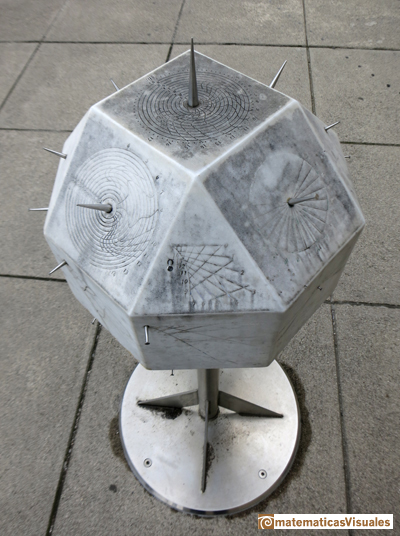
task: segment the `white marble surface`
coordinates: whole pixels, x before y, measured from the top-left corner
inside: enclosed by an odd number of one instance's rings
[[[146,367],[152,369],[218,368],[267,366],[333,290],[364,223],[352,186],[337,135],[296,101],[202,55],[196,54],[200,105],[192,110],[187,105],[189,57],[187,52],[92,107],[65,143],[66,160],[61,159],[45,225],[45,236],[58,262],[69,262],[62,270],[76,298]],[[75,206],[79,203],[109,203],[113,208],[109,214]],[[289,207],[288,199],[311,197],[315,197]],[[150,345],[145,345],[144,326],[149,326]]]

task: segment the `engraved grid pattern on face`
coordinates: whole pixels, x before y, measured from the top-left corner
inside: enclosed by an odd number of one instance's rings
[[[237,339],[234,335],[230,337],[228,335],[223,337],[219,336],[221,330],[220,326],[216,326],[215,322],[207,325],[191,326],[167,326],[161,327],[151,326],[151,329],[156,331],[162,335],[172,338],[177,343],[181,343],[192,349],[197,351],[217,362],[220,360],[204,350],[204,343],[222,342],[225,345],[231,345],[232,352],[240,345],[248,348],[248,342]],[[230,359],[225,356],[224,361],[235,365],[238,363],[234,358]]]
[[[220,245],[203,245],[199,246],[179,245],[174,245],[173,249],[178,261],[182,285],[184,285],[185,293],[189,295],[189,301],[194,304],[205,305],[207,301],[227,298],[237,303],[238,301],[234,295],[240,291],[244,290],[251,293],[255,292],[241,282],[243,271],[237,270],[233,268],[233,258],[224,254],[224,246]]]
[[[187,103],[188,97],[186,89],[188,85],[189,73],[186,69],[157,79],[154,75],[149,78],[150,82],[138,98],[135,107],[135,112],[142,123],[150,132],[150,139],[152,133],[168,140],[179,140],[187,142],[200,142],[218,138],[222,135],[230,136],[234,139],[234,133],[240,128],[247,130],[246,121],[251,108],[251,98],[245,89],[240,83],[229,77],[220,73],[208,70],[200,69],[197,73],[198,92],[200,104],[194,108],[190,108]]]
[[[152,176],[143,161],[127,150],[111,148],[96,153],[83,163],[69,183],[66,198],[66,213],[67,227],[72,240],[78,251],[86,256],[91,264],[103,269],[116,269],[125,267],[139,257],[148,246],[157,222],[158,210],[157,199]],[[113,210],[109,213],[77,207],[77,203],[97,203],[110,204]]]
[[[276,154],[269,158],[257,171],[250,190],[250,199],[259,231],[272,243],[279,249],[291,252],[301,252],[309,248],[322,237],[328,213],[328,195],[323,180],[308,162],[293,154]],[[287,203],[289,199],[307,198],[314,196],[313,198],[291,206]]]

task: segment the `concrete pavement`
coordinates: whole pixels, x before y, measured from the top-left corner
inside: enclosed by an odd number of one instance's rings
[[[400,235],[398,163],[400,155],[399,101],[400,97],[400,12],[398,0],[350,0],[328,3],[321,0],[233,0],[150,0],[35,0],[0,0],[0,181],[2,193],[0,279],[1,309],[0,476],[0,535],[116,535],[257,534],[257,513],[395,513],[395,534],[400,534],[398,521],[400,498],[399,397]],[[150,496],[135,479],[123,458],[117,426],[120,398],[136,362],[99,324],[92,325],[90,315],[74,299],[59,271],[51,280],[47,275],[56,263],[42,236],[44,213],[27,213],[29,206],[47,206],[57,167],[57,158],[41,150],[44,145],[60,150],[66,137],[91,104],[113,92],[110,77],[121,87],[186,50],[193,35],[199,51],[268,84],[284,60],[289,60],[276,88],[298,99],[328,124],[340,120],[336,130],[341,140],[367,224],[336,291],[292,341],[279,358],[294,383],[301,407],[303,432],[298,457],[286,480],[270,498],[248,512],[224,518],[204,519],[177,513]]]

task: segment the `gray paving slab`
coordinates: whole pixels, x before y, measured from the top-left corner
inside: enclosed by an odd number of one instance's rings
[[[293,513],[298,512],[345,512],[346,505],[334,350],[329,306],[324,305],[292,342],[280,358],[293,382],[300,401],[303,429],[300,450],[293,469],[281,487],[268,499],[248,512],[228,518],[204,519],[177,513],[148,494],[131,473],[124,459],[118,435],[118,411],[124,388],[135,365],[134,359],[105,330],[101,333],[76,441],[55,525],[54,535],[78,535],[141,534],[184,535],[225,534],[240,535],[257,533],[257,512]]]
[[[311,110],[311,99],[306,49],[302,48],[290,47],[275,47],[207,45],[195,45],[196,50],[212,58],[257,80],[269,85],[285,60],[288,62],[275,88],[276,89],[298,100]],[[175,57],[188,49],[189,45],[175,45],[172,50],[171,58]]]
[[[335,50],[327,49],[310,49],[316,107],[317,116],[328,124],[338,121],[342,123],[335,128],[342,141],[374,143],[399,144],[400,128],[398,117],[400,74],[400,52],[386,51],[340,49]]]
[[[88,2],[83,2],[79,0],[69,0],[62,12],[46,37],[47,40],[64,41],[99,42],[170,42],[172,38],[181,5],[181,0],[170,0],[166,2],[162,0],[153,0],[149,2],[145,0],[115,0],[111,2],[107,0],[92,0]]]
[[[398,30],[400,22],[400,3],[396,0],[381,0],[377,2],[373,0],[337,0],[333,2],[327,2],[323,0],[305,0],[308,41],[310,45],[323,46],[328,46],[382,48],[400,48],[400,34]]]
[[[65,0],[36,0],[33,2],[30,0],[1,0],[1,6],[0,29],[0,40],[18,41],[41,40],[46,31],[54,20]]]
[[[280,44],[305,45],[305,39],[302,0],[288,0],[284,2],[273,0],[266,2],[258,0],[231,0],[230,2],[210,0],[186,0],[179,23],[176,38],[176,43],[189,42],[191,38],[200,43],[215,43]]]
[[[2,238],[2,254],[0,258],[0,273],[5,274],[41,277],[48,277],[49,271],[57,265],[56,261],[43,236],[43,229],[46,212],[28,212],[28,208],[41,207],[47,207],[49,202],[58,166],[59,158],[46,152],[41,148],[45,146],[60,150],[68,133],[1,131],[0,136],[1,168],[0,179],[0,186],[3,198],[6,202],[7,208],[0,212],[0,231]],[[64,279],[61,269],[53,277]]]
[[[377,308],[337,305],[336,310],[338,326],[340,361],[340,374],[343,404],[343,412],[348,455],[351,513],[394,513],[395,528],[393,533],[399,534],[400,479],[399,475],[400,455],[399,445],[400,439],[400,397],[398,388],[400,380],[399,355],[400,345],[400,311],[381,307]],[[356,533],[366,535],[372,531],[364,530]],[[388,531],[376,530],[374,534],[384,534]]]
[[[0,472],[1,478],[0,501],[0,533],[4,536],[12,535],[45,534],[77,405],[94,335],[95,326],[91,326],[90,317],[71,296],[66,284],[0,278],[1,307],[0,314],[1,349],[0,368],[2,383],[0,394]]]
[[[169,47],[168,45],[48,44],[43,44],[28,67],[0,114],[0,127],[13,128],[48,129],[73,129],[91,105],[115,91],[110,81],[112,77],[118,86],[122,87],[162,64],[166,59]]]
[[[2,75],[0,79],[0,106],[15,82],[34,51],[37,45],[32,43],[0,43],[0,71]]]
[[[400,147],[387,147],[344,145],[342,149],[352,157],[348,161],[349,171],[356,189],[366,220],[366,226],[343,273],[338,286],[334,293],[335,300],[344,300],[379,303],[400,304],[400,225],[399,210],[397,201],[400,197],[400,187],[398,177],[398,165],[400,157]]]
[[[346,513],[346,502],[339,406],[330,307],[325,304],[280,356],[294,384],[300,400],[303,430],[299,454],[287,479],[271,497],[248,512],[228,518],[204,519],[178,514],[149,495],[136,480],[124,460],[118,433],[119,402],[136,361],[103,329],[53,534],[59,536],[127,534],[195,535],[257,534],[257,513]],[[400,147],[346,145],[342,148],[353,157],[347,162],[368,223],[335,292],[334,300],[390,304],[394,308],[336,305],[346,458],[348,466],[351,513],[398,513],[400,483],[398,479],[399,457],[399,250],[397,165]],[[88,313],[76,302],[65,283],[23,280],[0,277],[1,334],[0,371],[3,380],[0,395],[0,535],[45,533],[95,331]],[[107,0],[1,0],[0,41],[37,41],[46,38],[0,112],[0,129],[73,129],[90,105],[113,92],[110,77],[121,87],[165,62],[182,1]],[[340,119],[336,132],[343,141],[399,145],[398,109],[400,73],[399,52],[372,49],[399,49],[399,2],[395,0],[341,0],[331,3],[320,0],[305,0],[309,44],[313,47],[340,47],[310,49],[317,115],[328,124]],[[303,14],[303,0],[253,0],[185,0],[172,55],[187,49],[190,37],[203,44],[195,48],[267,84],[285,59],[290,60],[276,88],[310,106]],[[8,206],[0,218],[2,242],[0,273],[45,277],[54,262],[42,234],[44,214],[27,213],[27,206],[47,204],[59,162],[41,150],[42,145],[61,147],[67,132],[0,132],[1,173],[0,188]],[[0,43],[0,102],[7,95],[37,43],[4,43]]]

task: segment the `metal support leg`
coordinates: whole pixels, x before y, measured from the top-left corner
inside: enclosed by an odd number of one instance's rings
[[[218,413],[219,376],[219,369],[197,369],[198,381],[199,414],[205,419],[207,413],[206,408],[206,402],[209,401],[208,418],[212,419],[216,417]]]
[[[188,391],[181,393],[166,396],[148,400],[139,401],[138,404],[140,406],[172,408],[181,408],[199,404],[198,403],[198,393],[197,389],[192,391]]]
[[[143,406],[181,408],[199,404],[199,413],[204,419],[206,415],[206,401],[210,402],[208,415],[209,419],[215,418],[218,413],[219,375],[219,369],[197,369],[198,383],[198,389],[196,390],[185,392],[148,400],[139,401],[138,405]]]
[[[209,411],[209,402],[208,399],[205,403],[205,425],[204,432],[203,455],[202,477],[201,482],[201,492],[204,493],[206,488],[207,465],[208,443],[208,425],[209,419],[208,415]]]
[[[198,390],[184,392],[149,400],[139,401],[138,405],[148,407],[181,408],[199,404],[199,414],[204,418],[213,419],[218,415],[219,407],[220,406],[235,412],[241,415],[252,416],[259,416],[281,418],[283,415],[262,407],[230,394],[219,390],[219,369],[197,369],[198,383]],[[208,403],[208,414],[206,410],[206,403]]]
[[[225,392],[219,390],[218,403],[220,406],[235,412],[241,415],[246,416],[260,416],[267,417],[282,418],[283,415],[240,398]]]

